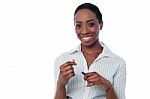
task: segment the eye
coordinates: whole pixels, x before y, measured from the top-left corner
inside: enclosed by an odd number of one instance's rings
[[[90,27],[94,27],[95,25],[95,23],[93,22],[91,22],[87,25]]]
[[[81,27],[81,25],[80,24],[76,24],[75,27],[76,29],[80,29]]]

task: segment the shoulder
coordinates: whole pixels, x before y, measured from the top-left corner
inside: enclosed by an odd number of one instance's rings
[[[59,56],[57,56],[55,60],[68,60],[66,59],[71,58],[71,56],[75,56],[76,54],[76,53],[80,52],[80,45],[78,45],[78,46],[69,51],[61,53]]]
[[[112,52],[113,54],[113,58],[119,61],[120,62],[126,63],[125,62],[125,60],[120,56]]]
[[[124,59],[118,55],[113,52],[111,52],[112,54],[111,53],[112,57],[111,59],[112,59],[115,66],[117,70],[123,69],[121,70],[126,70],[126,63]]]
[[[55,58],[55,63],[60,64],[65,63],[65,62],[70,60],[77,54],[75,54],[77,51],[78,47],[76,48],[75,48],[69,51],[65,52],[62,53]]]
[[[102,42],[101,43],[102,47],[103,45],[104,50],[102,54],[104,55],[102,56],[107,56],[111,58],[111,59],[115,61],[115,63],[119,64],[123,64],[121,63],[125,64],[125,60],[121,57],[117,55],[117,54],[113,52]]]

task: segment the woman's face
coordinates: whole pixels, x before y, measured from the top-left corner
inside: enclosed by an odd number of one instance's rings
[[[101,24],[99,23],[97,17],[96,19],[96,14],[91,11],[87,9],[82,9],[78,11],[75,15],[75,29],[76,33],[82,44],[82,45],[87,46],[91,46],[97,41],[98,41],[99,32],[100,28],[103,24],[101,22]]]

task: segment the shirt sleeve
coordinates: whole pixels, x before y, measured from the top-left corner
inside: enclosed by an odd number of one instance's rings
[[[55,84],[55,90],[56,88],[57,82],[59,74],[59,58],[56,58],[54,62],[54,84],[55,82],[54,86]]]
[[[126,79],[126,66],[125,61],[123,61],[119,63],[119,66],[116,73],[114,77],[114,89],[117,94],[118,98],[121,99],[125,99],[125,93]]]

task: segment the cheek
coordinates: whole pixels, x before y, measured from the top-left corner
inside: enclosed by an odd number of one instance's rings
[[[88,30],[91,30],[89,31],[96,34],[98,32],[98,28],[92,28]]]
[[[75,31],[77,35],[79,35],[81,31],[80,29],[76,29]]]
[[[91,31],[96,34],[97,33],[99,33],[100,27],[98,25],[91,30]]]

